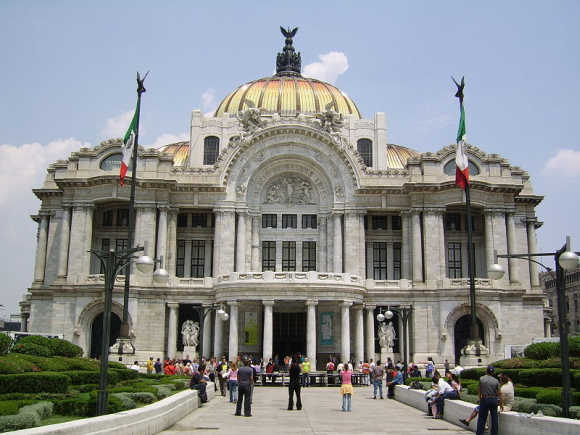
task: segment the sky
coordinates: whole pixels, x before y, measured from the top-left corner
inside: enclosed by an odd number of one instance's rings
[[[36,225],[28,216],[36,214],[41,204],[30,189],[41,187],[47,166],[84,146],[93,147],[105,139],[123,136],[136,101],[135,73],[150,71],[142,101],[140,144],[150,148],[185,139],[192,109],[210,113],[228,93],[243,83],[274,73],[275,57],[285,43],[278,27],[300,27],[293,44],[302,55],[303,74],[333,83],[352,98],[365,118],[372,119],[375,112],[386,112],[389,142],[433,153],[455,141],[459,113],[450,76],[466,77],[465,98],[468,142],[488,153],[497,153],[529,173],[536,193],[545,197],[536,214],[544,224],[538,232],[539,249],[557,250],[569,234],[575,247],[580,251],[580,231],[576,223],[580,210],[576,184],[580,179],[580,145],[577,132],[580,93],[578,45],[580,41],[580,2],[523,0],[476,2],[454,1],[299,1],[283,2],[107,1],[100,2],[4,0],[0,4],[0,225],[1,318],[18,311],[18,302],[33,280]]]

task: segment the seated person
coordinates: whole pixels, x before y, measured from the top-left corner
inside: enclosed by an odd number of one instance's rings
[[[390,373],[391,371],[390,376],[391,380],[387,382],[388,391],[387,394],[387,398],[394,398],[395,389],[395,385],[399,385],[403,384],[403,379],[402,372],[391,368]]]
[[[190,388],[198,390],[198,394],[201,403],[206,403],[208,400],[206,391],[207,385],[207,379],[202,375],[205,371],[205,367],[201,366],[199,371],[194,371],[190,383]]]

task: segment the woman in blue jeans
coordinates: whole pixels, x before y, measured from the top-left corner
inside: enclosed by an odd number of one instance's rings
[[[227,373],[228,383],[230,394],[229,401],[233,403],[237,403],[238,389],[238,377],[237,379],[238,371],[236,362],[231,362],[230,367]]]

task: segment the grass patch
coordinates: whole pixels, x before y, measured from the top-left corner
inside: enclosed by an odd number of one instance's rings
[[[42,420],[39,426],[44,426],[54,424],[65,423],[71,421],[78,420],[86,418],[87,417],[72,416],[54,415],[46,419]]]

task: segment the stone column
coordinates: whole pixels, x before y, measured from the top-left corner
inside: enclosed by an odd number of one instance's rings
[[[210,309],[206,308],[205,307],[204,312],[205,316],[203,320],[203,344],[202,355],[209,359],[212,355],[211,350],[211,327],[212,323],[211,321],[212,317],[212,313]]]
[[[358,216],[356,213],[350,212],[345,214],[344,221],[344,248],[347,255],[344,256],[344,272],[352,274],[359,275],[359,262],[361,257],[359,251],[360,238],[359,233]]]
[[[408,211],[402,211],[401,214],[401,268],[401,278],[406,279],[411,279],[410,270],[410,259],[411,261],[410,250],[409,238],[410,228],[410,215]]]
[[[493,215],[490,211],[486,210],[484,211],[485,229],[485,239],[486,261],[486,271],[490,265],[494,264],[494,253],[493,238],[492,223]]]
[[[235,213],[230,210],[216,210],[216,219],[214,251],[214,270],[216,276],[231,273],[234,269],[234,257],[235,235]]]
[[[157,256],[159,257],[163,256],[163,263],[161,267],[167,269],[167,257],[166,253],[167,249],[168,217],[168,207],[160,207],[159,212],[159,219],[157,239]]]
[[[497,250],[499,254],[508,252],[508,248],[505,212],[500,210],[493,212],[492,219],[492,235],[493,241],[492,246],[494,247],[492,250],[492,262],[493,260],[493,249]],[[502,280],[507,283],[510,279],[510,270],[507,259],[501,257],[498,261],[504,268],[505,274]]]
[[[317,269],[321,272],[328,272],[327,253],[327,217],[319,215],[317,219],[318,219],[319,238],[319,256],[318,267]]]
[[[272,356],[273,348],[273,311],[274,301],[263,301],[264,311],[263,338],[263,360],[266,364]]]
[[[237,361],[238,351],[238,306],[240,304],[236,301],[232,301],[227,303],[230,307],[229,341],[229,345],[228,360],[233,361]]]
[[[177,221],[178,209],[172,208],[168,211],[167,238],[166,265],[165,267],[171,276],[175,276],[176,268],[177,242]]]
[[[222,273],[221,261],[222,249],[222,244],[224,220],[224,213],[220,210],[214,210],[215,217],[213,258],[213,276],[216,277]]]
[[[506,228],[507,232],[507,236],[508,250],[509,254],[513,254],[517,253],[516,244],[516,234],[514,218],[514,213],[509,212],[507,215]],[[509,259],[508,263],[509,265],[509,276],[511,282],[519,282],[519,278],[517,270],[519,264],[516,259]],[[523,260],[519,260],[520,262]]]
[[[538,253],[535,227],[536,221],[534,220],[527,220],[527,233],[528,249],[528,253]],[[532,288],[538,288],[540,284],[539,281],[538,269],[538,265],[532,262],[529,262],[530,284]]]
[[[374,311],[377,305],[365,305],[366,312],[366,361],[370,363],[370,359],[375,359],[375,346],[374,323]]]
[[[342,256],[343,258],[342,249],[342,229],[341,214],[333,214],[333,225],[334,229],[333,246],[334,253],[333,264],[335,273],[342,273]]]
[[[237,215],[238,219],[236,244],[236,272],[246,272],[246,212],[238,212]]]
[[[316,319],[316,306],[318,302],[313,300],[306,301],[307,311],[307,356],[311,364],[312,371],[316,371],[316,367],[317,347],[317,343],[316,336],[317,338]]]
[[[46,259],[47,247],[48,235],[49,215],[42,214],[44,215],[40,215],[40,219],[38,233],[36,255],[35,263],[34,280],[37,283],[43,283],[45,274]]]
[[[93,230],[94,208],[91,204],[91,206],[84,207],[85,215],[85,229],[83,249],[82,255],[83,261],[83,265],[82,276],[86,277],[90,274],[90,270],[91,258],[92,254],[88,251],[92,248]]]
[[[426,209],[423,214],[424,222],[423,244],[425,251],[425,280],[435,281],[443,279],[446,275],[445,270],[445,253],[443,223],[443,215],[444,209]]]
[[[168,303],[169,313],[168,331],[167,348],[167,357],[171,359],[176,358],[177,346],[176,348],[177,342],[178,316],[179,303]]]
[[[71,226],[69,244],[69,253],[68,258],[73,259],[69,263],[67,277],[68,282],[73,283],[78,283],[83,273],[85,260],[90,267],[90,258],[86,252],[87,239],[92,242],[92,223],[87,222],[89,206],[75,205],[72,210]],[[92,211],[91,213],[91,221],[92,219]]]
[[[214,356],[219,359],[223,356],[223,326],[224,322],[221,317],[216,314],[214,318]]]
[[[341,361],[345,362],[350,360],[350,309],[352,302],[343,301],[341,304]]]
[[[68,262],[68,255],[70,235],[70,208],[66,206],[62,212],[60,240],[59,253],[58,269],[57,276],[62,279],[67,276]]]
[[[360,213],[358,216],[359,238],[359,270],[358,275],[364,280],[366,276],[366,236],[365,231],[364,218],[366,213]]]
[[[257,272],[261,271],[260,252],[260,216],[252,216],[252,234],[251,257],[251,271]]]
[[[363,305],[357,305],[353,307],[354,315],[354,320],[355,342],[354,341],[355,348],[354,352],[355,356],[355,362],[357,365],[360,361],[364,361],[364,332],[363,309]]]
[[[422,272],[423,264],[422,252],[421,233],[421,221],[420,212],[417,210],[413,210],[411,220],[412,218],[412,245],[413,271],[412,269],[413,277],[413,281],[418,282],[423,282],[423,270]]]

